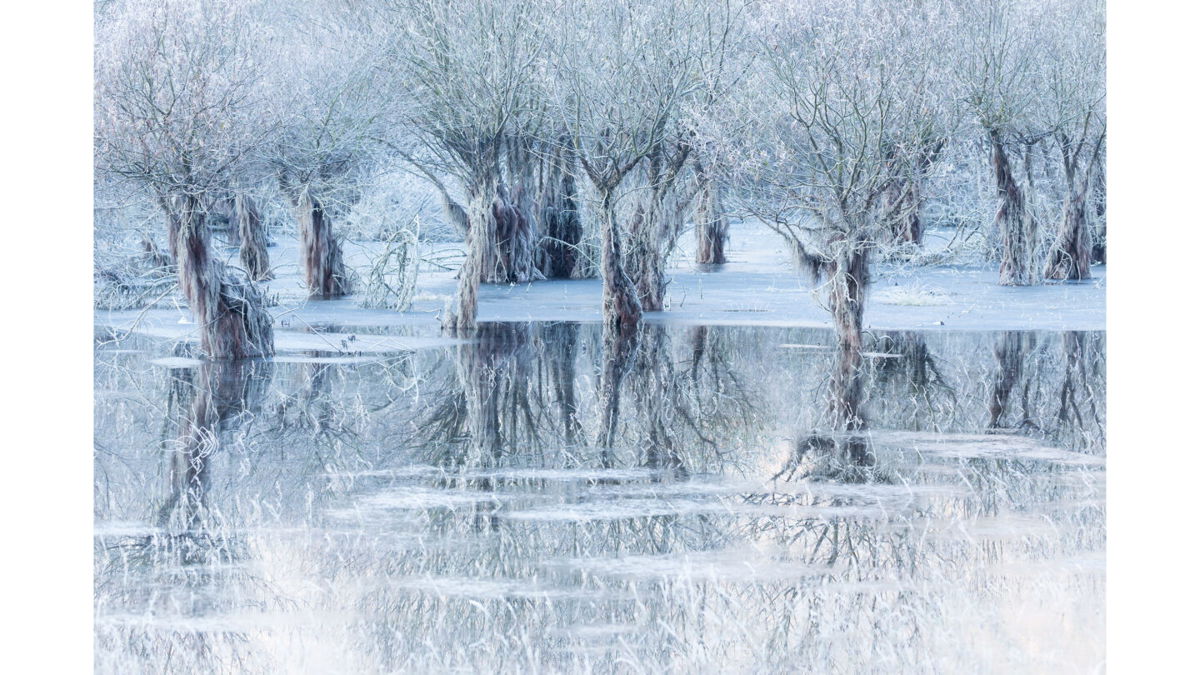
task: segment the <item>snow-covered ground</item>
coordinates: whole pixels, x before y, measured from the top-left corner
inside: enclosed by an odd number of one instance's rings
[[[877,263],[864,317],[867,328],[930,330],[1105,330],[1105,266],[1093,267],[1093,280],[1022,288],[1000,287],[995,266],[969,265],[918,266]],[[730,263],[711,270],[692,265],[692,238],[686,234],[670,266],[666,311],[646,314],[645,320],[691,324],[823,327],[832,325],[822,302],[825,295],[795,271],[783,239],[764,226],[743,222],[732,227],[728,254]],[[307,300],[298,265],[298,242],[282,237],[270,251],[277,275],[267,289],[276,298],[277,346],[280,352],[345,349],[342,335],[313,336],[310,326],[349,331],[357,327],[412,327],[412,333],[432,335],[455,289],[455,270],[423,265],[413,307],[404,313],[361,308],[357,296],[328,301]],[[601,280],[589,279],[483,286],[480,293],[479,321],[599,321],[601,308]],[[96,311],[96,323],[162,337],[181,338],[195,333],[185,306],[143,311]],[[353,345],[353,351],[408,349],[434,345],[410,337],[380,336]],[[376,242],[346,242],[346,260],[362,275],[383,246]],[[427,250],[427,256],[442,258],[459,250],[455,244],[441,244]],[[460,258],[452,257],[447,261],[455,268]]]

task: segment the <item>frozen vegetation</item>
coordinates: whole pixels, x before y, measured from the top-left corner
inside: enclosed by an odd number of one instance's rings
[[[361,327],[357,338],[398,335],[395,351],[340,357],[318,351],[253,362],[162,360],[163,341],[135,336],[114,344],[99,330],[96,372],[96,666],[106,672],[702,671],[711,668],[754,671],[1089,671],[1104,658],[1104,333],[879,331],[871,336],[860,409],[872,429],[852,436],[828,427],[824,392],[837,359],[831,333],[823,329],[646,325],[640,351],[623,382],[615,415],[600,385],[604,353],[600,325],[544,322],[487,325],[479,339],[455,345],[401,344],[410,327]],[[617,430],[607,447],[594,442],[610,418]]]
[[[280,0],[115,0],[96,4],[95,437],[95,648],[97,672],[1094,672],[1105,663],[1106,277],[1104,10],[1098,1],[586,0],[287,2]]]

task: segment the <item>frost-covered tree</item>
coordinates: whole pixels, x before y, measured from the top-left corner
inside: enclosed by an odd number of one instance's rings
[[[352,292],[351,275],[343,259],[341,243],[334,230],[334,218],[346,212],[375,168],[377,136],[385,118],[390,91],[380,76],[380,56],[365,23],[370,18],[341,3],[276,3],[271,12],[271,39],[263,51],[271,57],[272,116],[282,124],[268,156],[281,189],[295,211],[300,238],[301,266],[311,296],[331,299]]]
[[[273,276],[269,257],[266,227],[258,201],[254,196],[240,190],[234,197],[232,206],[234,220],[236,224],[239,242],[239,256],[243,266],[250,278],[256,281],[270,280]]]
[[[842,402],[856,400],[861,364],[863,314],[872,251],[891,238],[897,224],[909,216],[909,203],[887,199],[897,180],[913,180],[908,171],[918,166],[928,138],[929,118],[936,94],[928,75],[942,33],[933,29],[937,17],[919,10],[920,3],[873,2],[850,4],[831,0],[803,4],[775,3],[761,16],[762,64],[745,88],[732,119],[738,121],[735,134],[718,128],[715,133],[732,139],[726,147],[728,161],[740,164],[739,199],[743,206],[790,241],[799,263],[824,283],[841,353],[833,400],[848,424],[855,424],[855,413]]]
[[[1038,120],[1037,107],[1041,101],[1039,62],[1047,53],[1041,3],[1030,3],[1023,0],[979,0],[963,3],[955,32],[960,36],[961,66],[958,70],[960,88],[973,116],[987,140],[996,192],[1000,202],[994,219],[1000,248],[1000,285],[1024,286],[1036,283],[1038,279],[1035,258],[1039,230],[1030,203],[1034,190],[1030,161],[1032,146],[1046,137],[1048,131]],[[1017,154],[1024,152],[1024,180]]]
[[[1103,165],[1106,134],[1104,27],[1104,4],[1096,0],[1075,0],[1056,4],[1046,25],[1056,27],[1055,34],[1043,58],[1044,100],[1040,107],[1042,125],[1051,131],[1050,141],[1058,151],[1064,186],[1062,213],[1043,273],[1046,278],[1077,280],[1090,278],[1093,247],[1089,200],[1097,173]]]
[[[695,262],[702,264],[722,264],[727,262],[726,250],[730,225],[728,200],[726,194],[731,178],[730,167],[723,161],[719,145],[706,138],[705,129],[727,127],[726,123],[713,125],[713,117],[727,113],[729,99],[756,65],[759,43],[755,41],[756,34],[749,26],[762,5],[751,0],[727,1],[710,5],[704,15],[700,40],[702,89],[694,102],[684,112],[695,132],[692,139],[692,171],[695,193],[692,213],[696,248]]]
[[[484,281],[529,281],[537,275],[534,259],[538,242],[533,215],[535,164],[544,118],[544,97],[537,88],[538,63],[543,51],[543,36],[549,16],[540,13],[544,3],[527,0],[507,0],[485,3],[456,3],[445,0],[395,0],[385,4],[389,35],[389,75],[405,93],[397,101],[398,130],[411,135],[395,143],[424,168],[423,172],[436,180],[439,174],[455,178],[466,198],[466,207],[457,204],[443,185],[439,185],[451,219],[466,223],[467,256],[459,275],[459,288],[444,324],[451,332],[474,329],[479,284]]]
[[[643,310],[662,310],[665,259],[678,234],[686,203],[681,205],[677,189],[692,149],[692,131],[683,112],[703,89],[703,52],[708,3],[663,0],[655,2],[582,2],[573,6],[573,21],[557,34],[552,53],[556,87],[556,103],[584,172],[597,194],[605,325],[627,331],[639,321]]]
[[[219,261],[212,246],[209,219],[215,202],[232,192],[239,169],[273,131],[275,122],[262,116],[261,84],[262,65],[255,57],[252,19],[244,2],[187,0],[127,0],[107,4],[98,12],[95,66],[96,95],[95,126],[97,169],[125,179],[152,194],[166,216],[170,254],[175,262],[179,284],[198,325],[202,352],[213,358],[238,358],[273,354],[272,320],[258,287]]]
[[[757,215],[790,240],[800,259],[826,282],[836,323],[848,343],[858,331],[870,252],[924,261],[922,203],[948,204],[964,232],[987,224],[1002,284],[1025,285],[1047,278],[1086,279],[1092,259],[1103,255],[1104,163],[1103,11],[1097,0],[1065,0],[1048,5],[1027,0],[812,0],[801,4],[782,0],[503,0],[485,3],[420,0],[225,1],[210,7],[186,0],[117,0],[97,6],[97,158],[107,186],[115,176],[142,187],[168,215],[172,256],[186,255],[177,233],[229,220],[250,280],[271,278],[264,219],[279,189],[297,213],[304,278],[314,298],[349,293],[351,276],[333,227],[379,172],[409,171],[437,188],[449,223],[465,238],[467,253],[445,326],[452,331],[473,329],[480,285],[602,274],[605,324],[628,333],[644,312],[666,309],[667,265],[681,233],[694,226],[697,263],[724,263],[731,213]],[[226,295],[240,293],[225,270]],[[196,274],[193,260],[179,274]]]

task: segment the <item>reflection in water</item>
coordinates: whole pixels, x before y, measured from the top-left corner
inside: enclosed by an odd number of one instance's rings
[[[204,361],[194,368],[173,369],[168,405],[168,419],[177,418],[178,433],[173,443],[165,443],[168,447],[168,496],[158,512],[157,523],[159,527],[170,530],[181,529],[190,535],[203,535],[208,526],[206,518],[210,515],[205,507],[205,498],[208,492],[210,456],[220,449],[222,435],[228,434],[241,423],[252,419],[271,380],[271,363],[250,361]]]
[[[860,362],[851,362],[821,330],[644,325],[633,335],[605,336],[598,325],[485,324],[474,341],[361,359],[311,353],[263,362],[207,363],[167,368],[150,362],[162,346],[147,339],[139,351],[98,344],[96,372],[96,657],[98,670],[119,672],[624,671],[786,671],[1086,669],[1103,658],[1104,334],[867,333]]]
[[[116,543],[98,551],[97,597],[99,611],[108,601],[130,613],[140,611],[146,616],[174,616],[185,625],[169,622],[158,629],[178,649],[186,650],[200,660],[213,658],[225,636],[187,626],[186,621],[198,621],[227,612],[238,604],[238,595],[228,591],[249,581],[238,566],[247,553],[221,503],[211,498],[214,464],[227,445],[232,445],[261,412],[261,403],[272,379],[272,363],[252,361],[206,361],[191,368],[168,369],[166,416],[163,437],[155,444],[165,465],[165,490],[150,488],[139,495],[154,514]],[[157,648],[162,642],[119,621],[113,629],[129,647],[139,653]]]
[[[995,348],[996,365],[989,408],[989,416],[988,429],[1000,429],[1011,406],[1011,399],[1015,391],[1024,394],[1021,398],[1022,405],[1021,412],[1014,411],[1010,414],[1017,415],[1013,428],[1020,429],[1037,425],[1028,413],[1028,387],[1022,390],[1017,385],[1021,383],[1026,358],[1036,345],[1036,337],[1029,333],[1014,331],[1006,331],[998,337]]]

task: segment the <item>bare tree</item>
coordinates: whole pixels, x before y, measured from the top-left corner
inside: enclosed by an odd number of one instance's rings
[[[274,10],[277,35],[272,50],[275,102],[274,115],[284,123],[270,158],[279,184],[296,212],[301,246],[301,264],[308,290],[313,297],[335,298],[352,292],[352,277],[343,259],[342,245],[334,230],[334,219],[352,205],[375,168],[374,141],[387,109],[389,91],[378,76],[380,56],[371,33],[364,30],[362,18],[350,7],[321,4],[296,6],[282,2]],[[307,55],[301,61],[291,58],[296,52]]]
[[[259,289],[249,280],[241,279],[214,255],[208,218],[214,199],[228,192],[237,170],[272,131],[273,124],[261,121],[258,96],[261,73],[252,51],[252,25],[243,5],[231,2],[202,3],[191,0],[148,2],[132,0],[107,7],[97,20],[96,87],[96,156],[100,169],[123,177],[151,191],[166,216],[170,251],[176,265],[180,286],[199,326],[201,350],[212,358],[235,358],[273,354],[272,320]]]
[[[763,30],[765,66],[745,91],[737,118],[754,120],[726,147],[730,162],[740,162],[741,185],[738,196],[745,207],[791,242],[799,263],[818,281],[823,279],[841,354],[833,389],[849,393],[838,398],[857,401],[861,364],[863,311],[869,277],[871,252],[889,238],[907,212],[885,198],[903,167],[915,166],[927,125],[932,87],[926,76],[930,57],[941,35],[928,15],[888,3],[874,3],[866,21],[858,10],[833,1],[799,7],[779,5]],[[845,409],[847,422],[854,420],[854,410]]]
[[[743,82],[747,74],[756,64],[759,44],[754,41],[755,33],[750,26],[759,4],[749,0],[725,0],[708,8],[701,20],[703,28],[700,32],[702,88],[695,102],[685,113],[691,125],[697,129],[712,127],[712,117],[725,113],[730,96]],[[719,149],[709,143],[702,132],[691,136],[695,198],[693,210],[696,250],[695,262],[702,264],[724,264],[727,260],[725,249],[729,235],[729,214],[725,192],[731,180],[729,168],[723,164]]]
[[[1089,217],[1088,198],[1095,182],[1095,175],[1103,163],[1106,133],[1104,51],[1104,4],[1091,0],[1079,0],[1057,6],[1059,19],[1051,23],[1060,30],[1045,60],[1047,65],[1046,126],[1051,127],[1053,141],[1059,151],[1065,186],[1061,219],[1043,273],[1046,278],[1077,280],[1090,278],[1093,247]]]
[[[946,135],[937,133],[931,126],[919,142],[915,152],[905,153],[890,152],[890,157],[893,162],[905,161],[910,162],[910,166],[897,166],[884,198],[885,208],[896,214],[893,220],[892,243],[902,247],[909,245],[920,247],[923,243],[924,227],[921,215],[923,192],[922,186],[926,175],[940,154],[947,141]]]
[[[256,198],[239,192],[234,198],[233,206],[240,244],[240,259],[245,270],[252,280],[263,281],[273,278],[269,258],[266,228]]]
[[[535,278],[536,225],[531,206],[535,191],[533,163],[539,149],[544,99],[536,89],[536,64],[541,57],[544,16],[539,14],[540,4],[521,0],[464,4],[436,0],[402,0],[388,4],[390,76],[405,88],[395,113],[402,127],[413,135],[394,144],[423,167],[422,172],[438,182],[451,221],[466,221],[466,259],[459,273],[459,287],[450,312],[443,323],[452,332],[474,329],[479,284],[484,281],[526,281]],[[437,177],[440,172],[456,178],[466,196],[467,207],[460,207]]]
[[[690,132],[682,117],[682,108],[698,94],[702,87],[700,48],[705,13],[703,3],[664,0],[652,3],[618,2],[585,2],[575,6],[575,22],[559,34],[552,53],[557,86],[557,102],[582,167],[598,196],[605,325],[627,332],[640,320],[643,309],[662,309],[663,260],[678,233],[672,222],[674,206],[667,203],[690,151]]]
[[[957,33],[963,37],[962,69],[958,70],[964,95],[987,139],[999,205],[995,219],[999,242],[1001,285],[1022,286],[1035,284],[1038,279],[1034,259],[1038,237],[1037,226],[1029,201],[1032,197],[1032,169],[1026,161],[1026,174],[1031,180],[1022,182],[1014,152],[1023,149],[1028,158],[1032,146],[1046,137],[1048,131],[1036,123],[1036,106],[1039,101],[1039,74],[1036,69],[1037,60],[1046,48],[1040,29],[1039,9],[1017,0],[965,3]]]
[[[539,217],[542,233],[537,264],[539,271],[547,278],[568,278],[572,276],[578,262],[579,244],[583,237],[583,229],[580,198],[576,180],[578,166],[569,136],[564,132],[548,153],[543,163],[538,200]]]
[[[677,135],[668,143],[660,143],[649,153],[633,174],[639,187],[630,201],[635,205],[626,229],[629,244],[627,270],[633,280],[643,311],[663,311],[667,283],[665,268],[668,259],[676,244],[697,190],[681,181],[681,174],[687,167],[692,147],[684,138]]]

